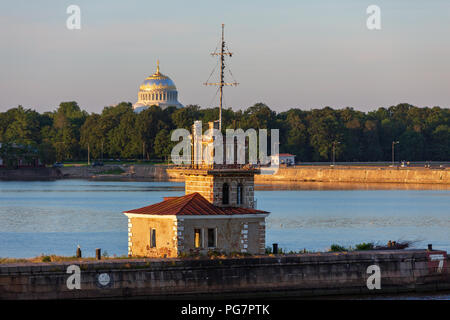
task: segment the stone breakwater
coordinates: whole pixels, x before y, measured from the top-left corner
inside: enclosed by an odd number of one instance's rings
[[[442,251],[410,250],[392,250],[390,251],[371,251],[340,253],[323,253],[292,255],[282,255],[219,259],[146,259],[93,261],[87,262],[77,261],[56,263],[12,264],[0,265],[0,299],[74,299],[97,298],[129,298],[144,297],[156,299],[191,297],[199,298],[276,297],[370,294],[450,290],[450,273],[447,253]],[[76,275],[75,269],[79,270],[79,288],[73,286]],[[379,278],[374,280],[377,275],[377,269]]]
[[[62,178],[63,176],[62,172],[56,168],[32,168],[10,169],[5,169],[1,168],[0,171],[0,180],[53,180]]]
[[[96,179],[109,179],[107,178],[115,179],[119,178],[124,179],[146,179],[167,180],[170,178],[166,170],[168,166],[162,165],[106,165],[97,167],[87,166],[79,166],[65,167],[60,169],[64,177],[64,178],[81,179],[87,179],[91,178]],[[116,170],[119,169],[123,171],[123,173],[117,174],[102,174],[105,172],[112,170]]]
[[[268,184],[288,182],[329,182],[336,183],[340,182],[347,183],[384,183],[407,184],[429,184],[450,185],[450,169],[406,168],[376,167],[350,167],[300,166],[279,168],[276,173],[263,169],[266,174],[260,174],[255,176],[255,183],[262,184]],[[75,167],[65,167],[60,170],[65,178],[109,178],[165,180],[170,179],[184,181],[184,178],[179,170],[167,165],[109,165],[95,168],[85,166]],[[118,168],[122,169],[124,173],[116,175],[103,175],[101,172]]]
[[[450,169],[406,168],[374,167],[360,167],[356,168],[346,167],[296,167],[292,168],[279,168],[275,175],[266,174],[262,174],[255,177],[255,182],[261,183],[290,181],[305,182],[338,182],[361,183],[401,183],[424,184],[450,184]]]
[[[357,183],[385,183],[408,184],[435,184],[450,185],[450,169],[401,168],[379,167],[359,167],[355,168],[349,167],[319,167],[311,166],[309,167],[290,167],[280,168],[275,172],[268,169],[262,169],[263,174],[255,175],[255,183],[263,184],[267,184],[287,182],[334,182]],[[177,170],[171,169],[167,169],[169,178],[182,178]]]

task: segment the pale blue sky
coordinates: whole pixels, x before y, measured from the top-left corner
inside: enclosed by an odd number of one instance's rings
[[[108,1],[98,0],[44,1],[4,0],[0,5],[0,112],[20,104],[40,111],[53,110],[62,101],[76,100],[88,112],[100,112],[104,106],[124,101],[136,102],[138,86],[146,77],[155,71],[156,59],[160,60],[161,72],[171,77],[177,85],[180,103],[186,104],[198,104],[204,107],[216,106],[215,88],[203,85],[217,61],[209,55],[219,42],[221,23],[225,23],[225,34],[228,45],[235,55],[229,61],[234,77],[241,84],[237,87],[225,89],[225,104],[236,109],[245,108],[257,102],[264,102],[278,112],[296,106],[305,109],[318,108],[328,105],[339,108],[349,106],[365,111],[406,101],[419,106],[450,106],[450,0],[392,0],[351,0],[329,1],[320,0],[240,1],[193,0],[189,1]],[[382,31],[369,31],[366,27],[366,7],[372,4],[381,6]],[[71,4],[80,5],[82,30],[69,31],[66,27],[66,8]]]

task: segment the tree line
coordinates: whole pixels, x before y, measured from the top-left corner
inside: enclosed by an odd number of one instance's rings
[[[277,113],[261,102],[243,110],[234,111],[230,108],[222,111],[223,128],[280,129],[280,152],[296,154],[296,160],[301,162],[320,161],[330,161],[334,144],[336,161],[389,161],[391,157],[392,141],[400,141],[396,148],[396,160],[419,161],[450,161],[450,109],[436,107],[416,107],[409,104],[400,104],[387,108],[381,107],[374,111],[367,112],[357,111],[352,108],[336,109],[328,107],[308,111],[294,108],[284,112]],[[0,142],[7,144],[13,143],[34,147],[39,153],[42,162],[49,164],[55,161],[87,160],[88,148],[91,159],[107,158],[134,159],[167,159],[174,144],[170,139],[171,131],[177,128],[185,128],[189,130],[195,119],[204,123],[218,119],[218,108],[201,108],[195,104],[179,109],[172,107],[164,109],[153,106],[139,113],[134,113],[131,103],[123,102],[115,106],[105,107],[100,114],[88,112],[80,108],[76,102],[62,102],[55,111],[41,113],[19,106],[0,113]]]

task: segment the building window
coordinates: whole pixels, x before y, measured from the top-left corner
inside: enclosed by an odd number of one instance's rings
[[[243,186],[242,184],[238,184],[237,187],[237,204],[239,205],[243,204]]]
[[[208,242],[208,248],[215,248],[216,246],[216,229],[210,228],[207,230]]]
[[[151,248],[155,248],[156,246],[156,229],[151,229],[150,232],[150,246]]]
[[[229,187],[227,183],[225,183],[223,184],[222,197],[222,204],[229,204]]]
[[[194,229],[194,247],[197,248],[201,248],[202,246],[202,229]]]

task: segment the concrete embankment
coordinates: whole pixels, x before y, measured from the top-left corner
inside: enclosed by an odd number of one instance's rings
[[[166,171],[167,166],[163,165],[106,165],[97,167],[87,166],[75,166],[60,168],[65,178],[80,179],[109,179],[119,178],[122,179],[147,179],[166,180],[170,178]],[[119,170],[124,172],[119,174],[104,174],[104,172]]]
[[[265,172],[269,174],[262,174],[255,177],[255,183],[292,182],[338,182],[361,183],[401,183],[424,184],[450,184],[450,169],[408,168],[372,167],[356,167],[358,168],[346,167],[290,167],[288,168],[279,168],[275,174],[271,174],[270,169]]]
[[[22,168],[20,169],[0,169],[0,180],[50,180],[59,179],[63,177],[63,175],[59,169],[55,168]]]
[[[103,261],[0,265],[0,299],[39,299],[118,298],[146,297],[155,299],[188,297],[192,298],[283,297],[387,293],[450,290],[450,273],[447,253],[440,251],[408,250],[340,253],[320,253],[312,254],[268,256],[226,259],[161,259],[115,260]],[[69,289],[67,283],[75,285],[79,274],[80,287]],[[70,264],[78,266],[80,271],[78,275],[73,267],[69,268]],[[380,276],[379,287],[375,279],[378,273]]]
[[[262,184],[268,184],[288,182],[310,182],[375,183],[416,184],[431,184],[450,185],[450,169],[406,168],[374,167],[333,167],[299,166],[295,167],[281,167],[275,172],[264,169],[261,171],[266,174],[255,175],[255,183]],[[89,167],[85,166],[75,167],[65,167],[60,170],[66,178],[108,178],[165,180],[169,179],[178,180],[184,180],[180,170],[174,169],[174,167],[163,165],[106,165],[102,167]],[[110,175],[103,175],[102,172],[118,168],[124,171],[122,174]]]

